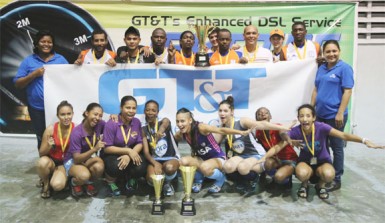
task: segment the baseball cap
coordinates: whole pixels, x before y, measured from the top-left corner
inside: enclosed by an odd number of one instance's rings
[[[125,35],[126,36],[129,34],[133,34],[139,36],[140,38],[140,33],[138,29],[132,26],[131,26],[126,30]]]
[[[274,35],[278,35],[284,38],[285,36],[284,32],[280,29],[275,29],[270,32],[270,37],[272,37]]]

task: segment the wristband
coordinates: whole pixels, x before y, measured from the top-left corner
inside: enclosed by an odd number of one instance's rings
[[[367,140],[366,138],[362,138],[362,142],[364,145]]]

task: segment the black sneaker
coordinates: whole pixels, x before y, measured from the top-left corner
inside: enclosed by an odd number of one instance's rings
[[[341,188],[341,182],[339,181],[332,181],[331,183],[327,183],[325,186],[327,191],[330,192],[338,190]]]

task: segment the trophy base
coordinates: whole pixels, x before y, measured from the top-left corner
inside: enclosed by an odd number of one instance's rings
[[[192,216],[196,215],[196,211],[195,207],[194,200],[188,201],[183,201],[182,199],[182,206],[180,214],[184,216]]]
[[[164,208],[163,203],[161,203],[159,204],[154,202],[152,206],[152,210],[151,214],[154,215],[164,215],[165,211]]]
[[[206,67],[210,66],[209,59],[209,57],[207,53],[196,53],[195,58],[195,66],[198,67]]]

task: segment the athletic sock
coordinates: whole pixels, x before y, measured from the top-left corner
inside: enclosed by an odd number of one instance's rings
[[[215,183],[217,186],[222,187],[223,183],[224,185],[225,179],[226,179],[224,173],[217,169],[216,168],[211,176],[207,176],[207,178],[216,180]]]
[[[177,172],[175,172],[175,173],[171,175],[167,175],[166,173],[165,178],[165,180],[166,182],[170,182],[172,180],[177,176]]]
[[[198,183],[202,184],[204,179],[204,175],[199,171],[197,170],[195,173],[194,179],[194,183]]]

